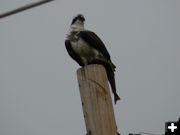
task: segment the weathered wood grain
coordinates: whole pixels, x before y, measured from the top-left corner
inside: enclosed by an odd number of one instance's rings
[[[100,65],[89,65],[82,68],[78,69],[77,74],[80,92],[84,116],[86,127],[88,133],[91,133],[91,135],[117,135],[117,131],[115,119],[112,102],[109,90],[108,81],[104,67]]]

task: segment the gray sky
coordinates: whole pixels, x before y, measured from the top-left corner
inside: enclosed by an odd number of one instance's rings
[[[64,40],[72,19],[76,14],[81,13],[86,17],[86,28],[96,32],[104,42],[111,55],[113,62],[117,65],[116,78],[117,88],[122,100],[115,107],[115,112],[117,124],[120,132],[124,135],[130,133],[147,132],[160,134],[164,133],[164,122],[168,120],[177,120],[180,115],[180,110],[179,106],[180,98],[180,64],[179,60],[180,56],[180,0],[158,0],[154,1],[134,0],[109,1],[95,0],[88,1],[80,0],[72,1],[68,0],[60,1],[56,1],[0,20],[0,135],[70,135],[70,134],[83,135],[86,133],[76,76],[76,71],[79,67],[68,55],[64,46]],[[0,0],[0,11],[1,13],[37,0]]]

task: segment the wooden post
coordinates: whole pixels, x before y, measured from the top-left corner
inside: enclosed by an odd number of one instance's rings
[[[117,129],[114,114],[111,97],[110,94],[109,90],[108,81],[106,74],[105,68],[101,65],[89,65],[84,67],[77,70],[77,74],[79,85],[80,93],[82,104],[85,121],[87,132],[90,135],[117,135]]]

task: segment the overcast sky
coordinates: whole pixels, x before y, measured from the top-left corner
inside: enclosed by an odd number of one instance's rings
[[[122,100],[118,104],[114,106],[117,125],[119,130],[122,135],[126,135],[129,133],[148,132],[156,134],[160,134],[164,133],[164,122],[168,120],[177,120],[180,115],[180,61],[180,0],[135,0],[104,1],[90,0],[92,1],[77,0],[59,0],[50,3],[0,20],[0,135],[85,135],[86,131],[82,110],[78,85],[76,75],[76,71],[79,67],[69,56],[66,51],[64,44],[64,40],[72,19],[76,14],[80,13],[84,14],[86,21],[86,28],[95,32],[99,35],[104,42],[112,58],[117,67],[116,76],[117,90]],[[7,11],[37,0],[0,0],[0,13]]]

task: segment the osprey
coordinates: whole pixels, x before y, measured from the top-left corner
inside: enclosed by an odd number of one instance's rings
[[[65,46],[68,52],[68,53],[71,57],[73,59],[81,66],[83,66],[91,64],[100,64],[104,66],[106,70],[107,76],[111,86],[112,91],[114,95],[114,102],[116,103],[120,98],[116,92],[116,88],[114,70],[115,72],[115,66],[112,62],[109,54],[104,44],[101,40],[94,32],[87,30],[85,30],[84,25],[85,19],[83,15],[80,14],[73,18],[70,28],[70,29],[67,35],[67,37],[65,41]]]

